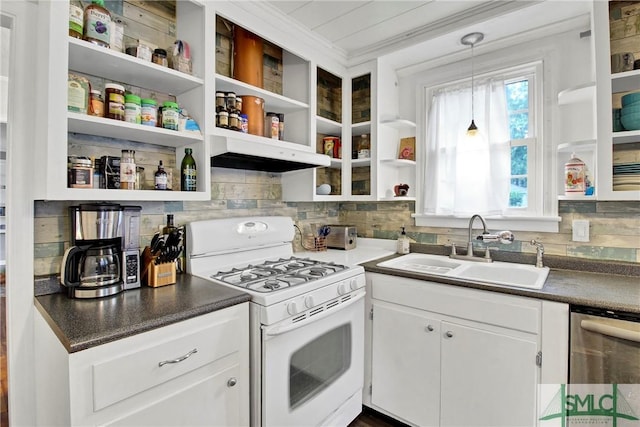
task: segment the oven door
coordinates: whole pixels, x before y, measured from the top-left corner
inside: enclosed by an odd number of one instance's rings
[[[364,293],[353,293],[352,299],[340,303],[320,313],[298,322],[283,326],[277,324],[263,327],[262,390],[262,426],[318,426],[329,417],[335,417],[338,411],[344,404],[357,393],[358,404],[352,419],[361,411],[361,393],[363,381],[364,339]]]

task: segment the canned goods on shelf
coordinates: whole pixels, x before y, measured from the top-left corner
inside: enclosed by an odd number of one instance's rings
[[[139,96],[132,94],[126,94],[125,97],[125,111],[124,113],[126,122],[140,124],[141,122],[141,99]]]
[[[149,126],[156,126],[157,122],[157,102],[153,99],[141,99],[141,124]]]
[[[121,85],[113,83],[107,83],[105,86],[105,117],[116,120],[125,121],[125,88]]]
[[[179,107],[177,103],[169,101],[164,101],[162,109],[162,127],[166,129],[178,130],[179,112]]]

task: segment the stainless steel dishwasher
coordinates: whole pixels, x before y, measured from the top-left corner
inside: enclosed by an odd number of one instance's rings
[[[570,349],[569,382],[573,384],[640,384],[640,314],[625,313],[602,309],[597,309],[586,307],[572,306],[570,321]]]

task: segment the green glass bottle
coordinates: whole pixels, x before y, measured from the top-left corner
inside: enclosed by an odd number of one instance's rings
[[[182,161],[181,166],[181,191],[197,191],[197,187],[196,164],[195,160],[192,156],[192,148],[185,148],[185,155]]]

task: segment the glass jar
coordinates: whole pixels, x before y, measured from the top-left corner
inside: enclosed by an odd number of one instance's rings
[[[102,117],[104,116],[104,103],[101,92],[97,90],[91,90],[90,95],[89,110],[89,114],[93,116]]]
[[[157,122],[157,102],[153,99],[141,99],[141,124],[149,126],[156,126]]]
[[[236,111],[232,111],[234,112],[229,113],[228,124],[228,126],[230,130],[239,131],[240,129],[240,119],[238,114]]]
[[[235,110],[240,114],[242,110],[242,101],[243,103],[242,97],[236,96],[235,103]]]
[[[135,152],[134,150],[121,150],[120,169],[120,188],[128,190],[136,190],[136,175]]]
[[[273,112],[269,112],[266,114],[265,125],[265,131],[264,136],[268,138],[274,139],[278,139],[279,131],[279,121],[278,114]]]
[[[141,99],[139,96],[132,94],[126,94],[125,97],[125,111],[124,113],[126,122],[140,124],[141,122]]]
[[[179,114],[179,107],[177,103],[169,101],[164,101],[162,109],[162,127],[166,129],[174,130],[178,130]]]
[[[236,110],[236,94],[233,92],[227,92],[226,95],[226,108],[228,112],[230,112]]]
[[[125,88],[121,85],[113,83],[107,83],[105,86],[105,98],[106,102],[105,111],[105,117],[116,120],[125,121]]]
[[[155,49],[152,55],[152,62],[158,65],[160,65],[166,67],[168,66],[167,54],[166,50],[162,49]]]
[[[111,14],[104,6],[104,0],[92,0],[92,3],[86,7],[84,11],[83,34],[83,39],[97,45],[108,48],[110,47],[110,32]]]
[[[93,188],[93,167],[91,159],[87,157],[78,157],[72,156],[68,158],[68,188]]]
[[[226,109],[226,100],[225,93],[223,92],[216,92],[216,112],[217,112],[223,109]]]
[[[227,110],[225,109],[221,109],[223,110],[218,111],[216,115],[216,126],[218,127],[227,129],[229,126],[229,114]]]
[[[82,39],[83,35],[83,30],[84,10],[80,0],[71,0],[69,4],[69,22],[68,35],[78,39]]]

